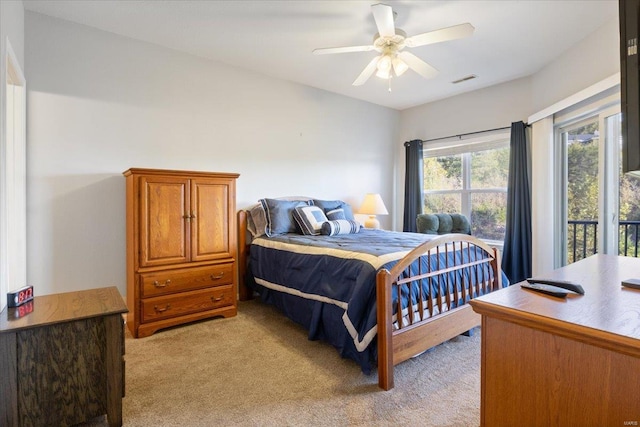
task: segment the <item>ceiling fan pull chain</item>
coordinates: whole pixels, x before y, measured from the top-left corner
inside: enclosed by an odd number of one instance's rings
[[[388,92],[389,92],[393,91],[391,89],[391,80],[392,78],[393,77],[389,76],[388,81]]]

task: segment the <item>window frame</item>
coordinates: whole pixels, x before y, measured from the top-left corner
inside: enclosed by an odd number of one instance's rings
[[[471,220],[471,199],[473,194],[502,193],[507,194],[507,186],[503,187],[471,188],[471,156],[475,153],[488,150],[502,148],[510,148],[510,128],[484,133],[476,133],[439,140],[430,144],[426,141],[423,150],[423,161],[428,158],[448,156],[461,155],[462,159],[462,188],[451,190],[429,190],[423,187],[423,194],[426,200],[427,195],[442,194],[460,194],[461,208],[461,213]],[[504,242],[490,239],[480,238],[486,242],[495,246],[502,247]]]

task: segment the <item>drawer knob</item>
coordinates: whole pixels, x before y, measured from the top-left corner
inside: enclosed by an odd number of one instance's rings
[[[212,296],[211,298],[212,302],[219,302],[223,300],[224,299],[224,295],[223,294],[219,297],[214,297]]]
[[[163,288],[167,286],[172,282],[170,281],[172,280],[168,279],[163,283],[158,282],[160,281],[154,281],[154,286],[158,288]]]
[[[224,277],[224,272],[222,272],[218,274],[211,274],[210,276],[212,280],[218,280]]]
[[[154,310],[159,313],[165,312],[166,311],[171,308],[170,304],[165,304],[167,305],[163,308],[159,307],[156,305],[154,306]]]

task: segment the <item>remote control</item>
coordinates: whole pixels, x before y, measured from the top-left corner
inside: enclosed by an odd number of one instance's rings
[[[559,288],[565,289],[583,295],[585,292],[581,285],[573,282],[560,280],[545,279],[529,278],[526,282],[539,284],[550,285]]]
[[[629,288],[638,289],[640,289],[640,279],[627,279],[621,282],[622,286]]]
[[[569,294],[561,288],[556,287],[551,285],[534,283],[520,283],[521,288],[527,289],[538,292],[550,295],[555,297],[564,298]]]

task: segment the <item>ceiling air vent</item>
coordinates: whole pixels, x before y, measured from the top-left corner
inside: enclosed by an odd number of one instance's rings
[[[452,82],[453,84],[457,84],[466,81],[471,80],[477,78],[477,75],[474,75],[472,74],[459,79]]]

